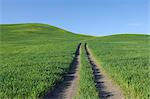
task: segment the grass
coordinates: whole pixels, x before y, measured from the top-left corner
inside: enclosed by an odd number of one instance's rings
[[[81,63],[79,69],[79,78],[77,92],[77,96],[76,94],[75,99],[99,99],[98,91],[95,85],[93,72],[92,70],[92,66],[90,64],[86,55],[86,54],[83,44],[81,47],[81,61],[80,59]]]
[[[131,34],[133,35],[127,34],[128,35],[123,34],[125,35],[116,35],[105,37],[99,38],[89,41],[89,46],[94,54],[94,55],[96,58],[100,63],[104,69],[116,83],[120,85],[121,87],[125,92],[126,97],[129,99],[148,99],[150,96],[150,86],[149,88],[150,80],[150,75],[149,77],[150,70],[149,65],[150,67],[149,56],[150,56],[149,51],[150,47],[149,46],[149,40],[150,36],[146,35],[137,35]]]
[[[150,37],[149,35],[127,34],[123,34],[109,36],[99,37],[90,37],[92,36],[74,34],[68,31],[63,30],[56,27],[45,24],[8,24],[4,25],[0,25],[0,98],[31,98],[35,99],[44,93],[49,89],[52,90],[56,83],[63,81],[63,75],[69,70],[70,64],[74,56],[75,51],[77,46],[80,42],[87,42],[93,54],[100,63],[104,69],[109,75],[124,91],[127,98],[138,99],[146,99],[150,97],[150,89],[149,85],[150,81],[150,75],[149,77],[150,70],[149,65],[150,67],[149,41]],[[90,98],[91,97],[97,97],[97,92],[95,88],[94,82],[92,77],[91,68],[86,59],[85,54],[82,47],[81,61],[79,87],[78,96]]]
[[[56,83],[62,81],[63,79],[63,74],[67,72],[69,69],[70,64],[74,56],[75,51],[79,41],[82,38],[79,36],[64,30],[51,26],[43,24],[16,24],[14,25],[1,25],[1,34],[0,32],[1,37],[0,56],[1,56],[0,63],[0,98],[36,98],[41,94],[42,94],[49,89],[51,89],[52,90]]]

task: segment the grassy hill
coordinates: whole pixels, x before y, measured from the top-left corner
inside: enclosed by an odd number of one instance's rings
[[[59,81],[59,82],[63,80],[62,78],[63,74],[67,72],[69,68],[69,66],[74,56],[74,53],[76,49],[77,44],[78,44],[80,39],[84,39],[88,37],[86,36],[81,36],[55,27],[44,24],[10,24],[6,25],[0,25],[1,30],[0,32],[1,38],[0,55],[1,53],[0,68],[0,98],[20,98],[24,97],[25,98],[35,98],[37,97],[49,88],[52,89],[55,84]]]
[[[22,41],[34,40],[38,41],[37,40],[41,41],[40,39],[48,40],[52,39],[56,39],[60,38],[58,39],[68,40],[68,38],[70,38],[69,40],[73,40],[81,37],[78,35],[65,30],[60,29],[56,27],[45,24],[7,24],[5,25],[1,25],[1,32],[4,32],[2,33],[1,34],[2,37],[1,40],[4,41],[19,41],[17,40]]]
[[[149,40],[150,42],[150,37],[149,35],[137,34],[118,34],[120,35],[104,36],[106,37],[97,38],[93,40],[89,40],[88,43],[94,55],[99,63],[103,68],[116,83],[124,90],[125,94],[127,97],[127,99],[148,99],[148,98],[150,95],[150,86],[149,88],[150,78],[149,74],[150,72],[150,67],[149,69],[150,63],[149,61],[150,57],[150,47]]]
[[[1,55],[0,64],[0,98],[36,98],[43,93],[49,89],[52,90],[56,83],[63,81],[63,76],[69,69],[69,67],[74,56],[74,53],[79,42],[87,42],[89,45],[89,47],[94,54],[98,62],[102,65],[104,69],[116,83],[120,85],[125,92],[128,97],[132,94],[133,97],[137,97],[139,98],[144,97],[144,99],[148,97],[150,91],[148,85],[150,82],[148,74],[150,72],[149,65],[149,35],[146,35],[124,34],[100,37],[94,37],[82,35],[75,34],[68,31],[63,30],[56,27],[45,24],[8,24],[6,25],[0,25],[0,57]]]

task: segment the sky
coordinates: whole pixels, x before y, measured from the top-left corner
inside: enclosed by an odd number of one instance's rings
[[[44,23],[52,25],[72,32],[77,33],[92,35],[109,35],[113,34],[130,33],[138,33],[149,34],[150,32],[150,0],[0,0],[0,24],[4,24],[25,23]]]

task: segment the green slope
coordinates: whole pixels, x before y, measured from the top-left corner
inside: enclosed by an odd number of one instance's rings
[[[63,79],[62,78],[63,74],[67,72],[69,68],[69,66],[74,56],[74,53],[78,44],[80,40],[81,39],[85,39],[89,36],[83,36],[77,35],[67,31],[51,26],[44,24],[10,24],[8,25],[0,25],[1,30],[0,33],[1,37],[0,56],[1,54],[0,65],[0,98],[36,98],[41,94],[42,94],[49,89],[52,90],[54,85],[58,82],[62,81]]]
[[[128,99],[146,99],[150,98],[150,86],[149,88],[150,80],[150,75],[149,77],[150,70],[149,65],[150,67],[150,61],[149,63],[150,55],[150,47],[149,43],[150,41],[150,37],[149,35],[135,34],[119,34],[121,35],[104,36],[106,37],[97,38],[93,40],[88,41],[89,45],[97,60],[101,65],[104,69],[109,75],[124,91],[127,98]]]
[[[102,65],[104,69],[117,84],[119,84],[124,91],[126,95],[136,98],[145,99],[149,96],[150,89],[147,85],[150,83],[149,76],[150,69],[148,68],[149,64],[149,50],[150,48],[148,43],[150,36],[146,35],[128,34],[122,34],[109,36],[99,37],[93,37],[84,35],[80,35],[72,33],[68,31],[63,30],[56,27],[45,24],[7,24],[5,25],[0,25],[0,58],[0,98],[4,99],[5,98],[36,98],[44,93],[48,90],[52,90],[55,84],[63,80],[63,74],[67,72],[69,69],[70,64],[74,56],[74,53],[79,42],[87,42],[90,48],[97,60]]]
[[[54,39],[58,39],[59,37],[59,39],[68,40],[68,38],[70,38],[69,40],[73,40],[79,37],[81,37],[76,34],[74,34],[68,31],[60,29],[56,27],[45,24],[8,24],[4,25],[0,25],[1,29],[1,36],[2,36],[1,40],[4,41],[23,41],[34,40],[39,41],[37,40],[41,41],[41,39],[46,40]]]

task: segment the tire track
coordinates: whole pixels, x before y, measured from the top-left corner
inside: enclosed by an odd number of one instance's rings
[[[100,99],[124,99],[123,93],[122,92],[118,86],[114,84],[113,83],[108,77],[105,73],[101,72],[99,68],[101,68],[101,67],[97,65],[93,57],[92,56],[92,55],[88,47],[87,46],[86,42],[85,45],[85,50],[90,64],[91,64],[93,72],[95,78],[96,86],[99,91],[99,95]]]
[[[54,89],[53,91],[50,91],[46,93],[43,97],[40,98],[45,99],[72,99],[76,93],[77,86],[77,82],[78,76],[77,78],[78,73],[78,69],[80,62],[80,51],[81,43],[80,43],[77,48],[75,54],[75,56],[72,62],[70,67],[70,71],[64,76],[64,79],[62,83],[61,84],[57,84]]]

